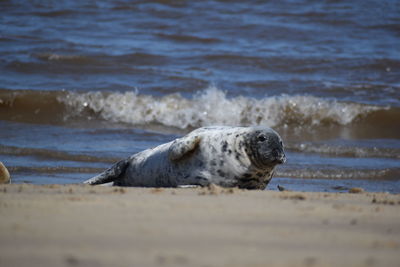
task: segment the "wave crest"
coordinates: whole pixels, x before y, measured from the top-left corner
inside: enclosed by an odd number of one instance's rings
[[[106,120],[134,124],[156,124],[183,129],[193,127],[198,127],[217,124],[222,125],[268,125],[272,127],[276,126],[295,125],[301,126],[306,125],[335,124],[346,125],[371,112],[381,109],[383,107],[372,106],[353,103],[338,102],[334,100],[328,100],[311,96],[295,96],[283,95],[257,99],[241,96],[228,98],[224,92],[215,87],[210,87],[205,90],[195,94],[192,99],[187,99],[178,94],[173,94],[158,98],[150,95],[142,95],[137,92],[113,93],[92,92],[84,93],[69,92],[66,96],[57,99],[69,108],[71,115],[78,115],[86,110],[94,112]]]

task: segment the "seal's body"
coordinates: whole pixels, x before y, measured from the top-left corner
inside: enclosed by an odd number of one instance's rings
[[[122,186],[165,187],[174,187],[186,185],[198,185],[205,186],[212,183],[225,187],[236,187],[251,189],[264,189],[272,177],[275,166],[286,161],[281,137],[274,131],[266,127],[223,127],[206,127],[197,129],[185,136],[168,143],[137,153],[126,159],[119,162],[101,174],[85,182],[92,185],[112,182],[113,185]]]

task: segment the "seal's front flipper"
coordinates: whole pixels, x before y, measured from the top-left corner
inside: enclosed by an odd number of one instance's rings
[[[201,140],[201,137],[197,135],[188,135],[181,138],[175,140],[171,145],[169,149],[169,158],[174,161],[180,160],[181,159],[186,156],[187,156],[197,148]]]
[[[113,165],[113,166],[102,173],[88,180],[84,181],[85,184],[95,185],[102,184],[111,183],[117,180],[125,171],[128,166],[129,162],[129,159],[125,159],[120,161]]]

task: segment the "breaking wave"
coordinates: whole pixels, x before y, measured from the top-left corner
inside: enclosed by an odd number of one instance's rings
[[[92,111],[105,120],[134,124],[158,124],[183,129],[217,124],[224,125],[268,125],[272,127],[280,125],[303,125],[336,124],[345,125],[365,116],[369,113],[383,108],[353,103],[344,103],[333,100],[327,100],[311,96],[294,96],[284,95],[257,99],[241,96],[228,98],[224,92],[213,86],[204,91],[196,93],[192,99],[185,98],[178,94],[173,94],[158,98],[148,95],[142,95],[137,92],[115,93],[108,94],[99,92],[77,93],[70,92],[64,97],[57,99],[68,107],[71,115],[78,115],[88,110]]]
[[[212,125],[267,125],[272,127],[281,126],[303,126],[348,125],[358,121],[363,121],[367,120],[370,125],[378,124],[385,120],[389,122],[400,115],[400,109],[340,101],[310,96],[298,95],[292,96],[286,95],[266,97],[259,99],[244,96],[228,97],[225,92],[215,87],[210,87],[208,89],[196,93],[190,98],[186,98],[179,94],[171,94],[160,97],[142,94],[136,91],[130,92],[103,92],[97,91],[91,92],[8,90],[0,90],[0,119],[12,120],[37,123],[61,124],[75,119],[92,120],[99,119],[119,123],[125,123],[135,125],[158,125],[183,129]]]

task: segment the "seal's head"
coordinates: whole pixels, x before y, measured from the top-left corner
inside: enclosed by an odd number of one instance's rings
[[[248,152],[249,157],[252,162],[257,168],[262,169],[272,168],[279,164],[285,163],[286,159],[283,143],[281,137],[273,130],[269,128],[255,128],[249,135],[249,148]]]

